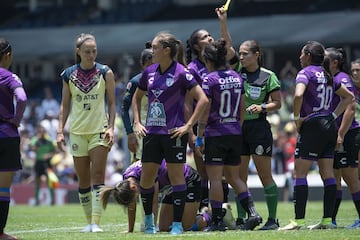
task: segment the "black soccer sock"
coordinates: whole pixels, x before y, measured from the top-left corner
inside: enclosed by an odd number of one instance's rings
[[[10,201],[0,199],[0,234],[2,234],[6,225],[7,220],[9,211],[9,205]]]
[[[248,216],[254,216],[258,215],[258,214],[255,208],[252,198],[250,194],[251,193],[247,191],[245,192],[240,193],[237,197],[239,200],[241,205],[246,212],[247,212]]]
[[[206,179],[202,179],[201,182],[201,200],[199,208],[199,212],[203,207],[208,207],[209,205],[209,193],[208,180]]]
[[[336,201],[336,194],[337,190],[336,186],[336,182],[335,178],[329,178],[324,180],[324,190],[323,209],[323,218],[331,218],[333,214]]]
[[[225,181],[222,182],[223,194],[223,203],[228,203],[229,187],[228,183]]]
[[[176,185],[172,186],[173,190],[173,199],[174,217],[174,222],[182,222],[182,218],[183,216],[186,199],[187,188],[186,184],[182,184],[180,185]]]
[[[140,186],[140,188],[141,198],[145,214],[145,215],[149,215],[152,214],[153,201],[154,191],[154,186],[148,189],[145,189]]]
[[[335,205],[332,217],[332,220],[333,222],[336,221],[336,218],[340,205],[341,204],[343,191],[341,190],[337,190],[337,194],[336,198]]]
[[[306,178],[297,178],[296,180],[295,178],[294,189],[294,194],[293,192],[294,197],[295,217],[295,219],[304,219],[305,217],[305,213],[306,205],[308,197],[308,184]]]

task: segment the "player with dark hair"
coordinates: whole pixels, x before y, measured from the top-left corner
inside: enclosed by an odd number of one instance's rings
[[[305,227],[305,216],[308,193],[308,185],[306,177],[314,161],[316,161],[319,167],[319,172],[324,185],[323,210],[323,216],[321,222],[310,227],[310,229],[331,229],[337,227],[332,222],[332,217],[335,205],[336,197],[336,180],[334,176],[333,165],[334,153],[338,136],[338,131],[335,119],[344,112],[347,106],[354,103],[354,96],[346,87],[339,82],[335,82],[330,74],[326,71],[322,65],[325,57],[325,49],[321,43],[314,41],[308,41],[301,50],[300,61],[302,68],[297,75],[293,109],[294,113],[294,119],[299,136],[297,140],[295,155],[294,205],[295,215],[295,220],[278,230],[297,230]],[[332,108],[331,105],[335,95],[338,95],[342,99],[336,107]]]
[[[222,183],[222,177],[225,176],[225,180],[232,186],[237,194],[237,198],[247,212],[249,216],[242,230],[252,230],[263,220],[257,212],[249,195],[246,184],[240,178],[239,173],[240,161],[241,163],[239,144],[241,138],[243,117],[245,112],[245,104],[243,82],[240,76],[233,70],[229,68],[226,58],[227,52],[225,39],[219,39],[218,41],[207,44],[201,54],[209,71],[203,82],[202,87],[209,99],[210,104],[198,123],[198,127],[196,143],[196,147],[202,147],[205,138],[205,168],[210,184],[210,191],[209,195],[212,214],[212,222],[209,231],[226,231],[225,224],[223,220],[224,214],[222,208],[223,200],[224,202]],[[196,154],[202,155],[201,149],[197,148]]]
[[[124,180],[113,187],[107,186],[103,187],[100,196],[105,209],[111,193],[118,203],[126,207],[128,211],[128,232],[133,232],[134,228],[136,212],[136,198],[140,191],[139,186],[140,178],[142,170],[142,165],[141,161],[137,161],[128,167],[123,174]],[[203,213],[199,216],[197,216],[197,212],[200,202],[200,175],[193,168],[186,164],[185,163],[183,171],[187,187],[187,190],[184,214],[182,218],[182,224],[185,230],[203,230],[208,224],[210,217],[207,213]],[[172,203],[173,191],[172,191],[166,162],[162,161],[158,171],[158,175],[155,184],[155,195],[159,192],[163,194],[163,197],[161,205],[159,223],[159,231],[169,231],[172,223],[174,213]],[[157,202],[154,202],[153,211],[157,211]]]
[[[342,198],[341,178],[343,178],[349,188],[359,218],[350,226],[347,228],[360,228],[360,184],[358,174],[358,163],[360,151],[360,124],[354,119],[355,109],[355,105],[350,104],[346,109],[344,113],[337,118],[337,124],[339,128],[337,142],[337,148],[335,152],[334,163],[334,171],[337,184],[336,205],[332,217],[332,221],[336,226],[336,217]],[[349,70],[345,51],[343,49],[331,48],[326,48],[325,55],[324,66],[334,78],[334,82],[338,82],[344,85],[353,93],[355,89],[349,74]],[[339,96],[335,95],[332,102],[333,111],[342,99]]]
[[[354,93],[357,105],[356,103],[356,106],[355,117],[358,122],[360,122],[360,58],[358,58],[351,62],[351,74],[352,80],[354,84]],[[360,179],[360,163],[358,169],[359,181]],[[360,154],[358,158],[360,159]]]
[[[4,229],[6,225],[9,212],[10,198],[10,187],[16,171],[22,169],[20,150],[20,137],[18,129],[24,113],[26,106],[27,97],[21,81],[17,75],[9,71],[13,58],[11,44],[4,38],[0,38],[0,110],[0,163],[0,239],[14,240],[18,238],[4,233]],[[16,104],[13,103],[15,98]]]
[[[78,188],[80,204],[83,208],[88,225],[80,231],[85,232],[103,232],[99,225],[102,212],[102,207],[99,200],[99,196],[100,187],[104,184],[106,163],[108,153],[114,142],[114,123],[116,111],[115,104],[115,84],[114,75],[111,69],[107,66],[99,63],[95,61],[97,56],[97,44],[94,36],[90,34],[80,34],[76,40],[75,50],[76,64],[65,69],[61,74],[63,84],[62,91],[62,98],[59,117],[59,124],[57,132],[57,142],[59,149],[63,148],[65,141],[63,130],[68,117],[70,122],[70,134],[69,138],[70,146],[70,151],[73,156],[76,173],[78,177],[79,189]],[[108,105],[105,109],[105,101]]]
[[[205,62],[201,53],[205,46],[210,43],[214,42],[214,39],[208,31],[204,29],[196,29],[192,33],[187,41],[186,59],[187,61],[189,71],[193,74],[197,82],[201,85],[205,76],[207,75],[209,71],[206,67]],[[226,59],[230,62],[231,66],[235,64],[240,60],[235,50],[232,45],[231,37],[228,31],[227,24],[227,12],[222,8],[216,8],[215,11],[218,17],[220,24],[220,32],[222,37],[226,40],[226,44],[227,54]],[[208,196],[209,192],[208,185],[208,180],[202,158],[202,156],[198,156],[194,153],[194,158],[196,167],[202,178],[202,201],[200,206],[200,210],[203,207],[208,206],[209,200]],[[190,132],[189,137],[189,145],[193,150],[195,146],[196,126],[195,124],[193,131]],[[229,190],[228,183],[223,182],[224,202],[228,202],[228,196]],[[187,100],[191,101],[194,100],[190,98]],[[188,105],[192,106],[192,102]]]
[[[141,79],[142,71],[132,78],[130,80],[127,85],[125,94],[123,98],[123,103],[121,111],[122,120],[128,137],[128,148],[134,155],[131,162],[141,159],[142,146],[139,142],[139,140],[134,133],[133,128],[132,119],[131,121],[129,111],[131,107],[132,98],[139,83],[140,77]],[[140,65],[143,72],[145,68],[152,64],[152,53],[149,48],[145,48],[140,55]],[[141,117],[142,121],[145,121],[146,117],[147,98],[145,97],[142,104],[143,108],[141,111]]]
[[[145,234],[156,234],[154,223],[154,216],[152,212],[152,206],[154,191],[154,184],[158,169],[163,159],[166,161],[168,170],[169,177],[173,190],[173,198],[174,216],[170,234],[181,234],[183,230],[182,221],[186,197],[187,188],[183,173],[183,166],[186,161],[186,151],[188,139],[187,133],[190,131],[204,110],[208,102],[207,98],[201,88],[197,83],[191,73],[185,68],[183,54],[183,49],[181,41],[177,40],[174,35],[164,32],[160,32],[154,38],[151,44],[154,64],[149,66],[144,70],[140,80],[139,85],[134,95],[132,104],[134,117],[135,134],[143,138],[143,151],[141,159],[143,165],[140,183],[140,188],[141,196],[145,213]],[[197,100],[197,104],[193,114],[186,119],[184,112],[185,96],[188,92],[192,98]],[[141,101],[146,93],[148,97],[148,111],[146,123],[142,123],[140,117]]]
[[[240,177],[246,184],[248,177],[248,168],[251,157],[256,167],[258,175],[264,188],[264,192],[268,211],[268,220],[260,230],[273,230],[278,228],[279,224],[277,218],[278,192],[277,186],[272,176],[272,169],[271,165],[273,142],[273,136],[270,124],[266,117],[268,113],[278,110],[281,106],[281,99],[280,84],[278,79],[274,72],[263,67],[263,52],[258,42],[254,40],[246,40],[239,46],[240,63],[237,67],[237,71],[244,80],[245,98],[246,111],[244,120],[242,137],[241,142],[241,158]],[[237,224],[241,226],[244,222],[245,212],[237,200],[237,209],[238,213]]]

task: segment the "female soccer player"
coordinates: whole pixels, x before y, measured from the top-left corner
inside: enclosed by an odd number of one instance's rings
[[[321,43],[314,41],[309,41],[302,47],[300,58],[300,63],[303,68],[297,75],[293,109],[294,111],[294,119],[299,136],[297,140],[295,155],[294,205],[295,215],[295,220],[278,230],[297,230],[305,227],[305,218],[306,206],[308,195],[308,185],[306,177],[314,161],[316,161],[319,167],[319,171],[324,185],[323,211],[323,216],[321,222],[310,227],[312,229],[329,229],[337,227],[332,222],[332,215],[335,207],[336,191],[336,180],[334,176],[333,165],[334,152],[338,135],[337,125],[335,120],[339,115],[343,113],[348,105],[354,104],[354,96],[345,86],[338,82],[335,82],[330,74],[326,71],[322,65],[325,57],[325,49]],[[332,112],[331,104],[336,94],[342,99]]]
[[[103,187],[100,195],[105,209],[110,195],[111,193],[117,202],[127,208],[128,212],[128,232],[133,232],[134,228],[136,212],[136,200],[139,193],[139,184],[142,171],[142,165],[141,161],[137,161],[128,167],[123,174],[124,180],[113,187],[107,186]],[[197,171],[185,163],[183,171],[187,187],[187,190],[184,214],[182,218],[182,225],[185,230],[202,230],[209,224],[210,216],[204,212],[199,216],[197,216],[197,210],[200,204],[200,176]],[[159,223],[159,231],[169,231],[172,223],[174,213],[172,203],[173,192],[171,186],[169,178],[167,165],[165,161],[163,160],[159,168],[157,178],[155,184],[155,193],[159,192],[163,194],[163,197],[161,205]],[[154,202],[153,212],[157,211],[157,202]]]
[[[141,160],[143,165],[140,183],[140,188],[141,196],[145,213],[145,234],[151,234],[156,233],[154,223],[154,217],[152,213],[152,204],[154,192],[154,184],[158,169],[163,159],[167,162],[169,177],[173,190],[173,198],[174,216],[170,234],[181,234],[183,228],[181,222],[185,204],[187,187],[185,183],[183,172],[183,166],[186,161],[186,151],[188,139],[188,133],[204,110],[208,102],[207,98],[201,88],[197,83],[191,73],[185,68],[181,42],[169,33],[161,32],[154,37],[151,44],[154,64],[148,67],[144,70],[140,80],[139,85],[134,95],[132,104],[134,116],[134,120],[135,132],[138,136],[143,137],[143,151]],[[188,92],[192,98],[197,100],[197,104],[195,109],[191,116],[185,122],[184,108],[185,96]],[[148,97],[148,111],[146,123],[142,123],[140,117],[141,101],[146,93]]]
[[[59,125],[57,133],[57,143],[59,148],[62,148],[65,141],[63,130],[68,117],[70,118],[70,151],[73,156],[75,169],[78,177],[79,187],[79,198],[85,214],[88,225],[81,232],[100,232],[104,231],[99,227],[102,209],[99,199],[99,189],[104,183],[106,163],[108,153],[114,141],[114,123],[116,111],[115,104],[115,86],[114,75],[111,69],[107,66],[99,63],[95,61],[97,56],[97,44],[94,36],[90,34],[80,34],[76,40],[75,52],[76,58],[76,64],[65,69],[61,74],[63,82],[62,97],[59,118]],[[108,114],[105,108],[105,96],[106,99]]]
[[[358,214],[358,219],[348,228],[360,228],[360,185],[358,173],[358,163],[360,151],[360,124],[354,119],[355,108],[354,104],[347,107],[344,113],[337,118],[337,124],[339,128],[337,142],[337,148],[335,152],[334,165],[334,170],[337,186],[337,191],[335,208],[332,217],[332,221],[336,226],[336,217],[342,198],[342,193],[341,178],[343,178],[350,190],[354,204]],[[334,82],[338,82],[344,85],[353,93],[355,89],[350,76],[345,52],[343,49],[331,48],[327,48],[325,54],[324,67],[330,72],[334,79]],[[333,111],[341,100],[336,94],[332,102]]]
[[[18,129],[24,113],[26,106],[27,97],[21,81],[17,75],[9,71],[10,66],[13,58],[11,44],[4,38],[0,38],[0,109],[0,160],[0,239],[14,240],[18,238],[4,233],[4,229],[6,225],[9,211],[10,197],[10,188],[15,172],[22,169],[20,151],[20,137]],[[14,99],[15,98],[16,103],[14,106]]]
[[[241,127],[245,110],[245,104],[243,82],[240,76],[233,70],[229,69],[226,57],[227,53],[225,40],[221,39],[213,43],[208,44],[204,49],[202,53],[207,68],[210,73],[205,77],[202,87],[209,99],[210,104],[198,123],[198,134],[196,142],[197,147],[203,146],[203,138],[205,135],[205,165],[206,171],[210,184],[210,202],[212,213],[211,231],[222,231],[226,230],[223,220],[224,215],[222,210],[223,198],[222,177],[225,176],[226,181],[232,186],[237,194],[237,198],[247,212],[249,217],[242,230],[252,230],[261,223],[262,219],[257,212],[249,195],[245,182],[241,180],[239,175],[240,159],[240,153],[239,144],[241,137]],[[201,150],[196,153],[201,156]]]

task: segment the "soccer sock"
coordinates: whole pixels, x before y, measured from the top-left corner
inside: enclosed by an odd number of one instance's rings
[[[222,182],[223,194],[223,203],[228,203],[228,202],[229,186],[227,182],[225,181]]]
[[[246,212],[244,208],[242,206],[240,202],[240,201],[239,197],[235,197],[236,205],[237,207],[237,211],[238,219],[246,219]]]
[[[199,210],[200,210],[204,207],[208,207],[209,205],[209,193],[208,180],[206,179],[202,179],[201,182],[201,200]]]
[[[172,186],[173,192],[173,198],[174,218],[173,222],[182,222],[182,218],[183,216],[186,198],[187,189],[187,185],[185,184],[182,184],[178,185],[174,185]]]
[[[151,215],[152,213],[153,198],[154,194],[154,186],[150,187],[152,188],[145,189],[140,186],[141,199],[145,214],[146,215]]]
[[[237,197],[239,200],[243,208],[247,212],[248,216],[253,216],[258,215],[258,214],[256,210],[252,199],[251,196],[250,192],[241,192]]]
[[[78,190],[80,203],[83,208],[88,225],[89,224],[91,223],[92,211],[92,200],[91,187],[84,189],[79,188]]]
[[[210,200],[210,203],[212,211],[212,221],[216,223],[217,222],[223,219],[222,208],[222,204],[223,202],[218,201],[214,200]]]
[[[304,219],[305,217],[305,213],[306,205],[308,197],[308,186],[307,179],[305,178],[296,178],[294,184],[294,199],[295,215],[295,219]]]
[[[329,178],[324,180],[324,189],[323,208],[323,218],[331,218],[333,214],[336,200],[336,191],[337,193],[336,179],[334,178]]]
[[[276,219],[277,208],[278,202],[278,191],[277,186],[275,182],[274,182],[269,185],[265,187],[264,188],[265,197],[268,210],[269,218],[274,219]]]
[[[359,220],[360,218],[360,191],[353,193],[352,194],[352,199],[356,208],[358,214]]]
[[[336,196],[335,205],[332,217],[332,220],[333,222],[336,221],[336,218],[340,204],[342,200],[343,191],[341,190],[337,190]]]
[[[53,205],[55,204],[55,192],[53,188],[49,188],[50,196],[50,204]]]
[[[96,185],[93,185],[92,198],[92,216],[91,223],[95,223],[95,224],[99,225],[103,209],[101,204],[100,197],[100,189],[103,185],[104,184],[100,184]]]
[[[0,196],[0,234],[2,234],[6,225],[9,211],[10,197],[8,196]],[[4,187],[3,189],[5,189]]]
[[[41,187],[37,186],[35,188],[35,199],[36,203],[34,204],[38,205],[39,203],[39,192],[40,188]]]

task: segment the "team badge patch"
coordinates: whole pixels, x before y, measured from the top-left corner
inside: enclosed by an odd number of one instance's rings
[[[255,150],[255,153],[258,155],[262,155],[264,153],[264,149],[262,145],[258,145]]]
[[[191,74],[186,74],[186,78],[189,82],[190,81],[193,79],[193,75]]]
[[[169,87],[173,85],[174,81],[174,79],[172,78],[168,78],[167,77],[166,82],[167,87]]]
[[[76,100],[77,102],[81,102],[82,100],[82,98],[80,94],[77,94],[76,96]]]
[[[77,144],[73,144],[72,146],[72,150],[75,151],[77,151],[79,147],[78,146]]]

